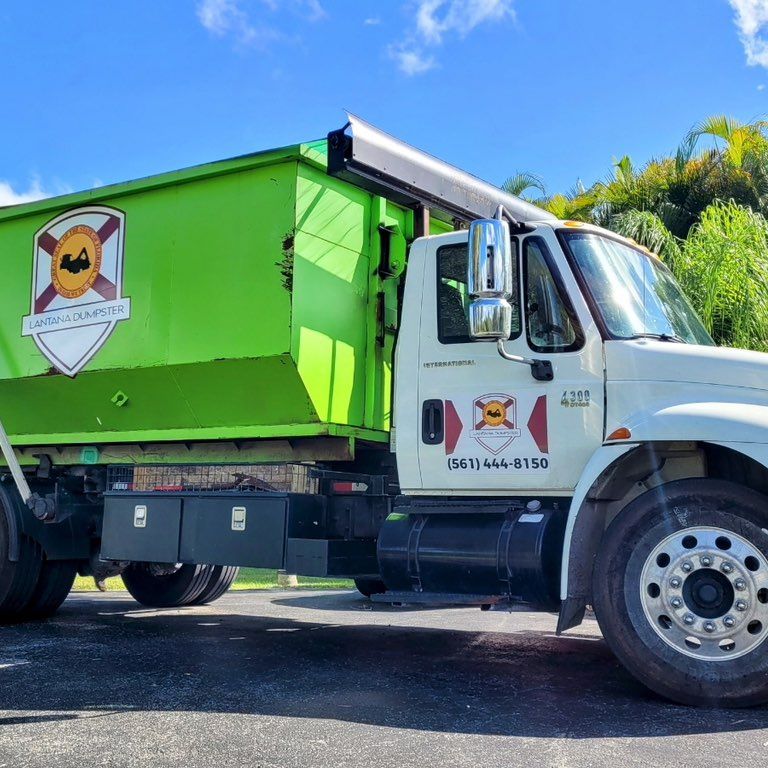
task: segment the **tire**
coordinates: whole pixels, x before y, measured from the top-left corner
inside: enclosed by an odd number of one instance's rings
[[[609,646],[628,671],[650,689],[671,700],[687,705],[738,707],[768,703],[768,530],[768,497],[737,484],[713,479],[689,479],[671,482],[637,497],[612,521],[600,546],[594,570],[593,600],[597,621]]]
[[[52,616],[59,608],[71,590],[77,573],[76,563],[72,561],[44,561],[41,566],[40,573],[38,580],[29,602],[24,610],[24,618],[35,619],[43,619]]]
[[[177,607],[193,605],[208,583],[210,572],[206,565],[182,565],[170,573],[164,573],[154,565],[145,563],[132,563],[122,572],[122,578],[126,588],[135,600],[145,606],[159,608]]]
[[[239,571],[239,567],[233,566],[205,566],[209,571],[209,576],[205,586],[200,594],[191,604],[199,605],[213,602],[222,596],[230,587],[237,577]]]
[[[9,545],[10,535],[6,511],[13,503],[10,493],[7,489],[0,486],[0,623],[8,623],[24,619],[24,610],[30,602],[39,578],[42,562],[42,555],[38,546],[30,539],[24,535],[20,535],[18,561],[11,561],[9,557]]]
[[[387,588],[383,581],[376,578],[366,577],[354,579],[354,582],[357,589],[362,595],[368,598],[375,594],[382,594],[386,592]]]

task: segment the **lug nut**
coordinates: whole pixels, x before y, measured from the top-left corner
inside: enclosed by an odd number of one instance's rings
[[[747,605],[746,601],[742,600],[737,600],[734,605],[735,605],[736,610],[741,611],[745,611],[747,607]]]
[[[703,626],[705,631],[709,633],[710,633],[714,632],[716,627],[714,623],[710,621],[706,621]]]
[[[727,574],[732,572],[733,571],[733,567],[730,563],[726,562],[722,562],[721,568],[722,572]]]
[[[685,615],[683,620],[686,625],[693,625],[695,622],[695,617],[691,614],[689,613]]]
[[[728,615],[730,616],[725,616],[723,619],[723,624],[727,627],[733,627],[735,623],[735,619],[732,616]]]
[[[735,588],[738,590],[744,590],[746,587],[746,583],[743,579],[739,578],[734,583]]]
[[[678,597],[674,597],[671,601],[672,606],[676,608],[680,608],[682,605],[682,599]]]
[[[670,583],[671,587],[675,588],[679,588],[680,587],[682,582],[680,578],[675,576],[676,577],[674,577],[670,579]]]
[[[703,555],[705,556],[701,556],[700,561],[702,566],[707,567],[711,565],[712,563],[712,558],[707,555]]]
[[[691,563],[687,561],[683,563],[681,567],[683,571],[687,573],[691,571],[693,567]]]

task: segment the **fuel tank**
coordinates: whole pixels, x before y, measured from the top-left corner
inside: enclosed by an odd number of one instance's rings
[[[381,576],[388,589],[394,592],[437,593],[468,595],[499,596],[540,608],[553,609],[559,605],[560,562],[567,514],[567,500],[552,501],[548,499],[507,502],[476,500],[449,501],[445,500],[416,501],[399,505],[386,520],[379,534],[378,555]]]

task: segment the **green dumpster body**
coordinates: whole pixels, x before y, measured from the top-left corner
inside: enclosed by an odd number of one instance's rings
[[[221,460],[275,460],[303,445],[301,459],[353,453],[356,440],[386,443],[390,424],[393,346],[397,327],[398,281],[405,265],[406,243],[413,235],[413,212],[325,174],[325,141],[251,155],[117,185],[0,210],[0,252],[4,270],[0,286],[0,417],[24,461],[31,462],[41,446],[59,463],[154,462],[216,457]],[[122,321],[88,364],[73,377],[58,373],[30,336],[22,336],[22,318],[30,313],[35,233],[60,214],[89,205],[109,206],[124,212],[123,296],[130,298],[130,319]],[[391,275],[379,274],[383,242],[386,238]],[[433,222],[434,232],[446,226]]]

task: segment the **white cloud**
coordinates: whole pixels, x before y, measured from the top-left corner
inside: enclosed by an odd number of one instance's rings
[[[39,200],[47,197],[51,197],[54,193],[44,190],[38,178],[33,178],[26,191],[15,191],[11,184],[4,180],[0,180],[0,207],[20,204]]]
[[[437,65],[433,56],[426,57],[419,51],[396,46],[390,46],[388,50],[390,57],[396,61],[400,70],[408,76],[418,75],[428,71]]]
[[[373,26],[378,25],[381,23],[381,19],[377,17],[369,17],[364,20],[364,25],[369,26]]]
[[[768,0],[728,0],[735,13],[735,22],[745,51],[748,65],[762,66],[768,68],[768,15]]]
[[[408,76],[421,74],[435,67],[437,63],[434,55],[429,53],[429,49],[435,49],[444,43],[447,38],[453,37],[464,38],[480,25],[514,18],[513,0],[415,0],[411,0],[409,7],[415,11],[415,31],[408,35],[403,42],[389,49],[390,56],[396,60],[401,71]]]
[[[419,0],[417,4],[416,22],[418,30],[427,43],[440,44],[447,33],[455,32],[463,38],[479,25],[486,22],[502,20],[507,17],[515,17],[511,0]]]
[[[197,15],[200,22],[209,32],[218,37],[232,37],[240,46],[264,46],[271,42],[284,36],[272,23],[277,15],[287,9],[304,21],[314,22],[324,18],[326,14],[319,0],[245,0],[197,0]],[[257,17],[254,22],[252,14]]]
[[[257,30],[251,23],[248,16],[240,6],[238,0],[200,0],[197,9],[197,14],[200,21],[207,30],[218,37],[233,35],[240,44],[253,44],[259,35]]]

